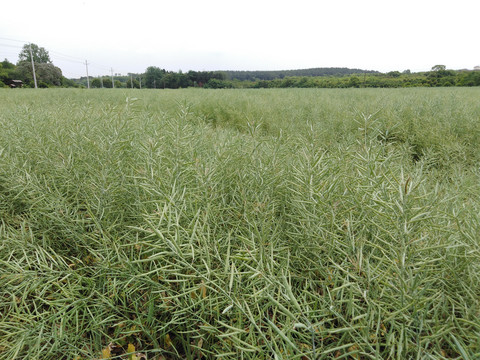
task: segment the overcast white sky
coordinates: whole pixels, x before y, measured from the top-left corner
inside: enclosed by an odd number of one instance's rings
[[[89,60],[89,75],[109,74],[112,67],[115,73],[143,73],[148,66],[156,66],[170,70],[275,70],[320,67],[345,67],[378,70],[383,72],[397,70],[425,71],[437,64],[443,64],[451,69],[472,68],[480,63],[480,24],[478,18],[480,11],[480,0],[293,0],[289,1],[245,0],[129,0],[16,0],[2,2],[0,28],[0,58],[16,62],[23,43],[7,40],[11,39],[36,43],[49,51],[54,64],[60,67],[67,78],[85,76],[85,67],[80,61]]]

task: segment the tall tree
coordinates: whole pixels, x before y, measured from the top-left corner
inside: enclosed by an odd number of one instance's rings
[[[41,82],[41,87],[50,86],[60,86],[62,83],[62,73],[61,69],[55,66],[51,63],[38,63],[35,65],[37,80],[40,85]],[[24,61],[19,63],[16,73],[21,80],[25,83],[31,85],[33,82],[33,75],[31,63],[28,61]]]
[[[21,79],[27,84],[31,84],[33,80],[33,73],[31,61],[32,57],[35,64],[37,79],[41,87],[54,86],[61,86],[63,77],[61,69],[53,65],[48,52],[45,48],[39,46],[33,43],[24,45],[19,55],[19,60],[17,64],[17,71]]]
[[[433,66],[431,70],[434,71],[442,71],[446,70],[446,66],[444,65],[437,65]]]
[[[19,59],[18,63],[26,61],[31,62],[31,55],[32,52],[34,63],[52,63],[48,51],[44,48],[32,43],[30,44],[25,44],[22,49],[19,55]],[[31,53],[30,52],[30,46],[31,48]]]
[[[165,70],[154,66],[151,66],[146,69],[145,76],[146,87],[149,88],[164,88],[162,79],[166,72]]]
[[[57,67],[50,63],[42,63],[37,65],[36,66],[36,70],[38,79],[43,82],[47,85],[51,85],[58,86],[62,85],[62,73],[61,69]]]

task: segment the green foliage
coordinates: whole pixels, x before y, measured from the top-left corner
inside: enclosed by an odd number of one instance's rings
[[[446,67],[443,65],[437,65],[433,67],[431,72],[429,72],[427,76],[430,86],[453,86],[456,81],[457,72],[450,70],[446,70]]]
[[[255,81],[260,80],[267,80],[282,79],[286,77],[314,77],[333,76],[338,77],[355,74],[364,73],[373,74],[379,72],[375,71],[358,69],[340,68],[312,68],[310,69],[289,70],[275,71],[224,71],[227,79],[231,79]]]
[[[145,84],[147,88],[162,88],[162,79],[166,71],[155,66],[151,66],[146,69],[145,76]]]
[[[397,78],[401,76],[401,73],[398,71],[391,71],[387,73],[387,76],[389,76]]]
[[[8,61],[6,58],[4,61],[0,63],[0,80],[4,85],[1,86],[5,86],[7,85],[13,80],[17,78],[17,75],[16,66]]]
[[[480,86],[480,71],[465,71],[460,73],[457,79],[456,85],[461,86]]]
[[[211,78],[205,83],[204,88],[209,89],[218,89],[233,88],[233,84],[231,82],[223,80],[219,80],[214,78]]]
[[[42,63],[36,64],[35,71],[36,69],[37,80],[41,81],[51,86],[60,86],[62,83],[62,73],[61,69],[57,67],[50,63]]]
[[[126,83],[126,88],[132,88],[132,84],[133,84],[133,88],[140,88],[140,84],[138,80],[134,79],[133,80],[133,81],[129,78]]]
[[[62,76],[61,81],[61,86],[64,87],[79,87],[77,83],[74,80],[66,78],[67,77]]]
[[[185,88],[193,86],[202,87],[211,79],[225,80],[225,74],[221,72],[200,72],[190,71],[185,74],[181,72],[168,72],[157,67],[148,67],[145,74],[145,84],[147,88],[168,88],[172,89]]]
[[[202,86],[207,83],[210,79],[221,80],[225,80],[227,76],[226,76],[225,72],[221,72],[219,71],[215,72],[211,71],[210,72],[206,71],[196,72],[198,71],[188,71],[187,75],[192,85],[198,86]]]
[[[113,88],[113,84],[112,79],[111,77],[102,77],[104,78],[100,81],[102,81],[104,89],[105,88]]]
[[[268,76],[260,76],[256,78],[249,75],[241,76],[232,76],[238,72],[190,71],[186,73],[178,72],[168,72],[157,67],[148,67],[146,73],[141,75],[135,75],[134,87],[140,88],[136,78],[140,76],[143,78],[143,87],[160,89],[167,88],[174,89],[192,87],[219,88],[355,88],[390,88],[413,87],[438,87],[461,86],[479,86],[478,72],[445,70],[441,67],[436,66],[434,71],[422,73],[411,73],[410,69],[402,72],[392,71],[385,74],[371,71],[365,71],[353,74],[345,72],[349,75],[331,75],[327,76],[328,72],[320,76],[312,76],[318,72],[306,72],[301,76],[285,76],[286,74],[303,73],[299,70],[291,72],[268,72]],[[124,87],[131,87],[130,76],[118,76]],[[86,86],[86,77],[77,82]],[[334,73],[336,68],[328,69]],[[270,80],[262,80],[258,78],[267,78]],[[237,78],[252,80],[239,80]],[[306,69],[310,70],[321,70],[317,69]],[[103,87],[112,87],[107,85]]]
[[[25,61],[26,62],[22,62],[17,65],[17,70],[16,72],[19,78],[19,79],[23,81],[25,85],[28,85],[33,84],[33,75],[32,68],[31,64]]]
[[[444,71],[446,70],[446,66],[444,65],[436,65],[432,67],[432,71],[438,72],[439,71]]]
[[[5,70],[14,70],[15,68],[15,64],[9,62],[8,59],[5,58],[0,64],[1,68],[3,68]]]
[[[360,87],[361,82],[359,78],[356,76],[351,76],[349,79],[348,87],[352,87],[356,88]]]
[[[42,83],[42,87],[55,86],[61,86],[63,76],[60,68],[56,67],[51,63],[39,63],[35,65],[35,70],[38,84]],[[28,85],[33,86],[33,74],[32,67],[31,63],[25,61],[18,64],[17,68],[16,73],[23,82]]]
[[[96,78],[95,78],[91,81],[90,86],[93,88],[100,88],[102,87],[102,83],[100,79]]]
[[[356,87],[379,88],[421,87],[473,86],[480,85],[479,76],[480,72],[472,71],[439,70],[425,73],[407,73],[391,72],[386,74],[360,75],[354,75],[342,77],[286,77],[282,79],[268,80],[260,80],[255,82],[233,83],[237,87],[270,88],[308,88],[312,87],[321,88],[339,88]]]
[[[18,56],[19,60],[18,64],[25,62],[31,62],[31,54],[33,54],[33,61],[36,63],[50,63],[52,62],[49,55],[48,51],[44,48],[32,43],[30,44],[25,44],[22,49]],[[32,52],[30,54],[30,47]]]
[[[38,81],[37,85],[39,89],[40,88],[47,88],[49,87],[47,83],[43,81]]]
[[[479,88],[358,89],[186,90],[165,92],[128,90],[116,91],[62,89],[13,91],[1,89],[0,136],[0,337],[0,357],[6,359],[96,359],[109,356],[126,359],[125,353],[137,351],[152,359],[276,359],[440,359],[479,358],[480,248],[477,238],[480,227],[480,157]],[[337,85],[350,82],[346,76]]]
[[[13,74],[21,80],[27,85],[33,86],[33,73],[31,61],[31,54],[33,55],[33,60],[35,64],[35,69],[38,85],[40,87],[61,86],[67,84],[74,85],[63,77],[61,69],[52,64],[48,51],[43,48],[35,44],[25,44],[22,49],[19,55],[19,60],[16,67],[5,59],[2,65],[9,69],[14,70]],[[32,52],[30,53],[30,48]]]
[[[188,82],[184,84],[184,81],[189,79],[185,76],[187,75],[172,72],[168,72],[163,75],[163,76],[161,80],[161,85],[162,83],[163,88],[177,89],[183,86],[182,85],[188,86]]]

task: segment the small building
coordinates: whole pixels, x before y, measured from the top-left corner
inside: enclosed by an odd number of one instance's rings
[[[474,69],[475,71],[479,71],[480,70],[480,66],[475,66]]]
[[[9,86],[12,88],[19,88],[23,87],[23,82],[20,80],[11,80]]]

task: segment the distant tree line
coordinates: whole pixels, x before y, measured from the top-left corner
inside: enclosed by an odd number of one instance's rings
[[[223,88],[358,88],[362,87],[375,88],[422,87],[475,86],[480,86],[480,71],[456,70],[448,70],[445,65],[434,65],[430,71],[414,73],[408,70],[402,72],[396,71],[381,73],[377,71],[345,68],[317,68],[293,70],[271,71],[203,71],[173,72],[154,66],[148,67],[144,73],[121,76],[103,76],[90,78],[89,85],[93,88],[129,88],[174,89],[192,87],[198,87],[218,89]],[[34,64],[38,87],[87,87],[88,82],[86,76],[78,79],[68,79],[63,76],[61,69],[53,64],[47,50],[34,44],[25,44],[20,52],[17,64],[10,63],[7,59],[0,63],[0,87],[6,87],[14,80],[21,80],[26,87],[34,87],[32,64],[32,56]]]
[[[139,88],[162,89],[174,89],[192,87],[203,87],[207,88],[212,86],[216,88],[221,87],[220,82],[225,81],[226,77],[225,72],[215,71],[190,71],[186,73],[169,71],[153,66],[149,66],[144,73],[138,74],[129,74],[125,76],[114,76],[114,82],[115,88]],[[91,88],[112,88],[112,80],[111,76],[102,76],[94,78],[90,81]],[[79,79],[75,79],[76,84],[87,87],[87,80],[85,76]]]
[[[305,88],[358,88],[362,87],[369,88],[389,88],[412,87],[438,87],[461,86],[480,86],[480,71],[472,71],[464,70],[460,71],[450,70],[446,70],[443,66],[440,68],[433,66],[432,71],[426,72],[412,73],[407,70],[402,73],[395,71],[386,73],[354,74],[347,76],[309,77],[304,76],[288,77],[282,79],[266,80],[261,80],[253,82],[251,87],[256,88],[286,88],[290,87]]]
[[[181,71],[177,72],[171,72],[152,66],[147,68],[144,75],[145,79],[145,84],[147,88],[169,88],[173,89],[191,87],[204,87],[211,79],[220,80],[225,80],[226,77],[225,73],[217,71],[191,71],[184,73]]]
[[[316,68],[292,70],[268,71],[224,71],[228,80],[233,80],[248,81],[269,80],[282,79],[286,77],[315,77],[332,76],[339,77],[354,74],[364,73],[371,74],[379,73],[378,71],[344,68],[328,67],[330,68]]]

